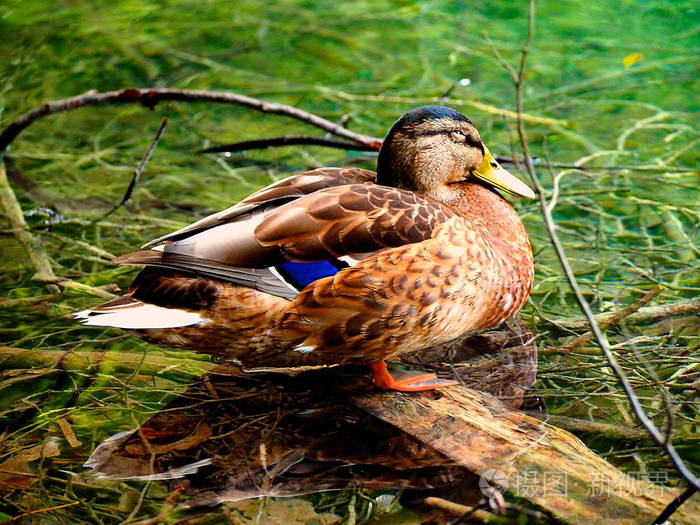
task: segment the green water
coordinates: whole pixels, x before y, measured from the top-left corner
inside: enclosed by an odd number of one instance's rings
[[[5,1],[0,8],[0,127],[42,102],[88,91],[150,86],[231,91],[304,108],[335,122],[348,114],[352,131],[381,137],[399,114],[449,93],[446,102],[474,119],[493,153],[519,156],[514,121],[498,111],[514,109],[513,87],[485,36],[510,64],[517,64],[527,25],[527,2],[492,1],[226,2],[49,2]],[[698,158],[700,6],[694,1],[602,1],[592,3],[540,1],[524,91],[525,112],[552,122],[527,121],[531,149],[541,162],[658,168],[644,171],[621,169],[565,172],[554,216],[577,276],[595,311],[610,311],[632,302],[656,284],[665,286],[656,303],[696,298],[700,287],[697,250],[700,243],[700,177],[697,172]],[[312,147],[277,148],[236,155],[226,163],[195,151],[209,145],[286,134],[318,133],[302,123],[241,108],[211,104],[162,103],[153,111],[135,105],[88,108],[45,118],[24,131],[11,147],[9,177],[32,230],[50,255],[56,274],[93,286],[128,286],[134,272],[109,264],[110,256],[131,251],[150,239],[224,207],[273,180],[314,166],[356,164],[372,168],[372,156]],[[26,350],[104,352],[108,355],[161,355],[179,360],[180,372],[152,377],[113,360],[92,368],[56,371],[48,359],[5,361],[8,372],[0,384],[6,448],[29,447],[52,436],[64,439],[56,422],[67,417],[82,445],[64,446],[47,471],[50,477],[32,485],[21,498],[4,499],[2,509],[8,516],[92,497],[97,489],[68,484],[63,470],[82,473],[81,463],[100,440],[140,422],[202,370],[201,358],[182,352],[160,350],[115,331],[81,329],[68,314],[99,301],[74,291],[52,295],[32,278],[35,271],[4,220],[0,240],[3,296],[28,301],[3,303],[0,333],[5,345]],[[664,420],[660,389],[648,385],[689,365],[690,371],[665,386],[676,406],[676,439],[682,454],[698,468],[697,399],[698,327],[691,324],[622,330],[613,341],[638,337],[634,344],[620,347],[621,359],[660,425]],[[543,356],[537,390],[553,413],[633,425],[620,391],[591,347],[580,354]],[[548,319],[579,314],[546,236],[536,204],[516,202],[531,236],[537,259],[536,287],[523,316],[538,329],[543,346],[557,344]],[[139,495],[143,484],[111,484],[93,508],[79,505],[35,518],[46,523],[104,522],[151,517],[159,513],[159,488],[153,486],[141,506],[119,502],[119,492]],[[627,470],[671,470],[663,456],[641,444],[584,436],[587,444]],[[170,122],[134,193],[130,205],[94,223],[119,200],[163,117]],[[538,174],[548,189],[559,170],[541,167]],[[41,206],[62,215],[49,227],[49,214]]]

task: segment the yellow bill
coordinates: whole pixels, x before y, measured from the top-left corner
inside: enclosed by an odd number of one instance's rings
[[[536,196],[532,189],[519,179],[500,166],[488,149],[485,147],[484,157],[482,162],[473,173],[475,177],[495,187],[511,194],[528,198],[534,199]]]

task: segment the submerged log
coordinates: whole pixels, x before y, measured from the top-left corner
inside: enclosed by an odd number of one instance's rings
[[[135,374],[164,378],[181,384],[213,368],[213,364],[201,360],[170,357],[156,350],[145,355],[134,352],[89,352],[68,350],[28,349],[0,346],[0,369],[5,370],[31,370],[40,369],[54,372],[59,370],[70,371],[100,370],[113,374]]]
[[[651,523],[680,491],[663,487],[626,475],[591,451],[577,438],[568,432],[505,406],[491,395],[462,387],[452,387],[435,394],[372,393],[354,397],[353,402],[367,412],[413,436],[473,472],[534,503],[571,523],[585,523],[628,524]],[[700,513],[698,501],[688,501],[674,514],[674,523],[695,523]]]

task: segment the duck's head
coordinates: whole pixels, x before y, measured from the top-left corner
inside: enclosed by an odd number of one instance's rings
[[[406,113],[394,124],[384,141],[379,153],[377,173],[377,180],[379,184],[406,189],[430,196],[446,203],[458,199],[460,183],[479,181],[497,189],[528,198],[534,198],[535,194],[527,185],[500,166],[483,143],[475,126],[468,118],[451,108],[439,106],[425,106]]]

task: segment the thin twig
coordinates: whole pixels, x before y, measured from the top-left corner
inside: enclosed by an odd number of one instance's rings
[[[693,496],[698,490],[691,486],[685,489],[682,493],[672,500],[669,504],[654,521],[651,525],[662,525],[668,521],[669,519],[683,503]]]
[[[546,414],[536,411],[525,411],[526,414],[566,430],[591,433],[616,439],[621,439],[637,441],[651,439],[649,435],[646,431],[620,425],[590,421],[561,415],[551,414]]]
[[[432,496],[425,498],[424,502],[428,505],[436,507],[451,514],[465,517],[472,516],[476,516],[483,519],[485,518],[489,518],[493,515],[477,507],[473,507],[467,506],[438,497]]]
[[[69,503],[36,510],[23,513],[23,514],[13,517],[10,521],[15,521],[34,515],[47,512],[63,509],[69,507],[80,504],[79,500]]]
[[[354,151],[377,152],[381,146],[383,141],[377,139],[377,141],[371,145],[366,145],[335,140],[324,137],[302,135],[297,136],[286,136],[238,142],[220,146],[216,146],[197,151],[197,153],[232,153],[245,151],[255,149],[263,149],[271,147],[284,147],[294,145],[311,145]],[[512,157],[495,155],[497,162],[504,163],[517,164],[523,161]]]
[[[297,136],[285,136],[237,142],[231,144],[213,147],[198,151],[198,153],[229,153],[238,152],[255,149],[263,149],[271,147],[280,147],[296,145],[307,145],[320,146],[338,149],[357,151],[366,151],[373,152],[377,151],[381,141],[374,145],[369,145],[340,141],[316,136],[301,135]]]
[[[664,288],[660,286],[657,286],[630,305],[623,309],[615,313],[604,321],[599,323],[600,329],[604,330],[618,324],[625,319],[653,300]],[[567,344],[561,347],[561,350],[565,352],[571,351],[588,342],[593,336],[593,332],[589,331],[578,336]]]
[[[147,163],[150,159],[157,145],[168,122],[167,116],[162,121],[147,151],[139,164],[135,170],[131,180],[120,202],[100,217],[94,220],[93,224],[105,219],[111,215],[128,202],[139,179]]]
[[[657,173],[661,172],[666,173],[698,173],[698,168],[674,167],[670,167],[666,168],[662,167],[644,166],[619,165],[609,166],[586,166],[581,164],[559,163],[547,163],[548,167],[560,169],[573,169],[583,171],[619,171],[624,170],[640,172],[648,172]],[[523,162],[523,159],[518,159],[518,162]],[[537,159],[535,159],[535,164],[537,163]]]
[[[77,96],[45,103],[20,116],[8,125],[0,134],[0,152],[4,152],[7,148],[22,131],[37,120],[46,116],[87,106],[95,106],[115,104],[141,104],[153,110],[160,101],[183,101],[187,102],[200,101],[223,103],[247,107],[261,112],[282,115],[301,121],[335,135],[363,145],[371,146],[381,139],[355,133],[340,125],[309,112],[287,105],[268,102],[248,96],[233,93],[201,90],[186,90],[163,88],[129,88],[108,92],[98,92],[94,90]]]
[[[642,307],[638,312],[630,314],[625,321],[630,324],[641,324],[683,315],[692,315],[700,313],[700,299],[692,299],[694,300],[680,301],[661,305]],[[589,326],[586,318],[575,318],[573,319],[565,319],[549,320],[553,325],[564,329],[576,331],[584,329]],[[616,315],[616,313],[602,313],[593,316],[597,323],[604,324]]]
[[[119,205],[120,206],[124,205],[129,200],[134,189],[147,163],[150,159],[157,145],[168,122],[167,116],[162,121],[145,155],[136,169],[124,195]]]
[[[41,278],[37,275],[35,275],[35,279],[46,284],[49,289],[53,286],[57,285],[63,288],[90,295],[106,299],[112,299],[117,296],[109,291],[107,289],[119,289],[116,285],[113,284],[105,285],[101,287],[95,287],[66,278],[56,276],[52,278]]]
[[[285,136],[237,142],[225,145],[211,147],[206,149],[197,151],[197,153],[231,153],[257,149],[263,149],[273,147],[285,147],[295,145],[308,145],[326,147],[351,151],[377,152],[382,143],[378,139],[375,144],[369,145],[340,141],[318,136],[299,135],[297,136]],[[548,167],[560,169],[573,169],[583,171],[619,171],[624,170],[642,172],[654,172],[693,173],[699,171],[695,168],[677,167],[664,168],[660,167],[623,165],[609,166],[589,166],[573,163],[548,163]],[[499,163],[521,165],[525,160],[508,156],[497,156],[496,159]],[[540,160],[535,157],[532,164],[538,164]]]
[[[657,444],[665,451],[680,474],[695,489],[700,491],[700,480],[689,469],[672,444],[667,443],[663,435],[647,415],[624,371],[613,354],[606,336],[600,328],[589,305],[583,296],[560,240],[556,232],[556,226],[543,189],[533,165],[523,118],[517,118],[517,129],[524,157],[526,169],[535,187],[544,219],[547,232],[568,282],[579,306],[589,324],[590,328],[608,363],[620,382],[635,415]],[[523,98],[522,87],[525,79],[524,72],[534,32],[535,16],[535,0],[530,0],[529,7],[527,36],[522,48],[520,62],[515,87],[516,108],[519,116],[523,111]]]

